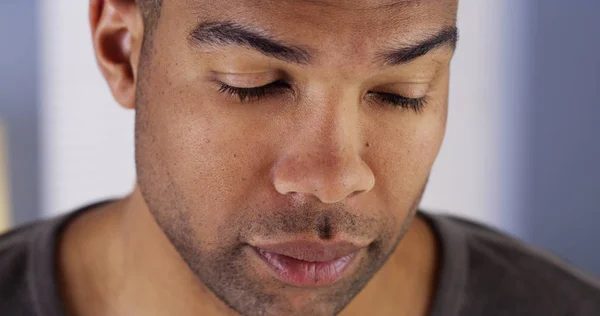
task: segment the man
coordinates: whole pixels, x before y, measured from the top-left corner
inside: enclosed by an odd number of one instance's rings
[[[90,20],[97,61],[117,102],[135,111],[137,185],[131,194],[123,199],[99,203],[58,218],[16,229],[0,238],[0,315],[9,315],[381,315],[600,315],[600,287],[597,282],[551,257],[491,229],[465,220],[416,211],[443,138],[447,111],[449,66],[457,38],[457,0],[138,0],[90,0]]]

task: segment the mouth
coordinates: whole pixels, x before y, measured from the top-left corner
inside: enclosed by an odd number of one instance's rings
[[[343,278],[345,272],[352,266],[363,247],[359,247],[349,243],[341,242],[330,244],[323,244],[314,242],[300,241],[294,241],[277,244],[251,246],[253,249],[275,276],[280,280],[291,285],[302,287],[322,287],[330,285]]]

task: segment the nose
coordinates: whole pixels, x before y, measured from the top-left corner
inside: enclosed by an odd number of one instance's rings
[[[357,120],[349,119],[347,115],[329,115],[329,117],[319,121],[319,123],[306,125],[302,132],[297,134],[293,142],[285,150],[273,167],[271,175],[274,187],[280,194],[302,196],[314,196],[324,203],[335,203],[358,194],[370,191],[375,183],[375,178],[371,169],[361,156],[361,143]]]

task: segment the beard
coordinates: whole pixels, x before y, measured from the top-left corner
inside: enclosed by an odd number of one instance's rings
[[[284,210],[246,209],[228,212],[234,215],[222,222],[227,224],[209,230],[219,233],[207,236],[204,228],[209,227],[214,223],[200,221],[199,214],[213,211],[202,208],[193,208],[186,204],[181,191],[170,178],[168,186],[154,191],[156,180],[149,183],[140,180],[140,188],[153,217],[179,254],[204,287],[231,309],[242,315],[335,315],[344,309],[350,302],[367,284],[385,263],[409,228],[421,198],[422,192],[400,221],[391,215],[379,218],[356,215],[361,213],[341,206],[325,209],[306,204],[299,207],[289,207]],[[287,236],[310,235],[323,239],[334,232],[373,240],[358,257],[352,274],[348,274],[329,286],[318,288],[299,288],[258,273],[257,262],[250,246],[244,241],[253,236],[264,238]]]

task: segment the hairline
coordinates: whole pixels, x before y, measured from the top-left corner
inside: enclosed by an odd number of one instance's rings
[[[144,21],[145,33],[151,36],[153,32],[160,17],[161,9],[163,0],[136,0],[142,14]]]

